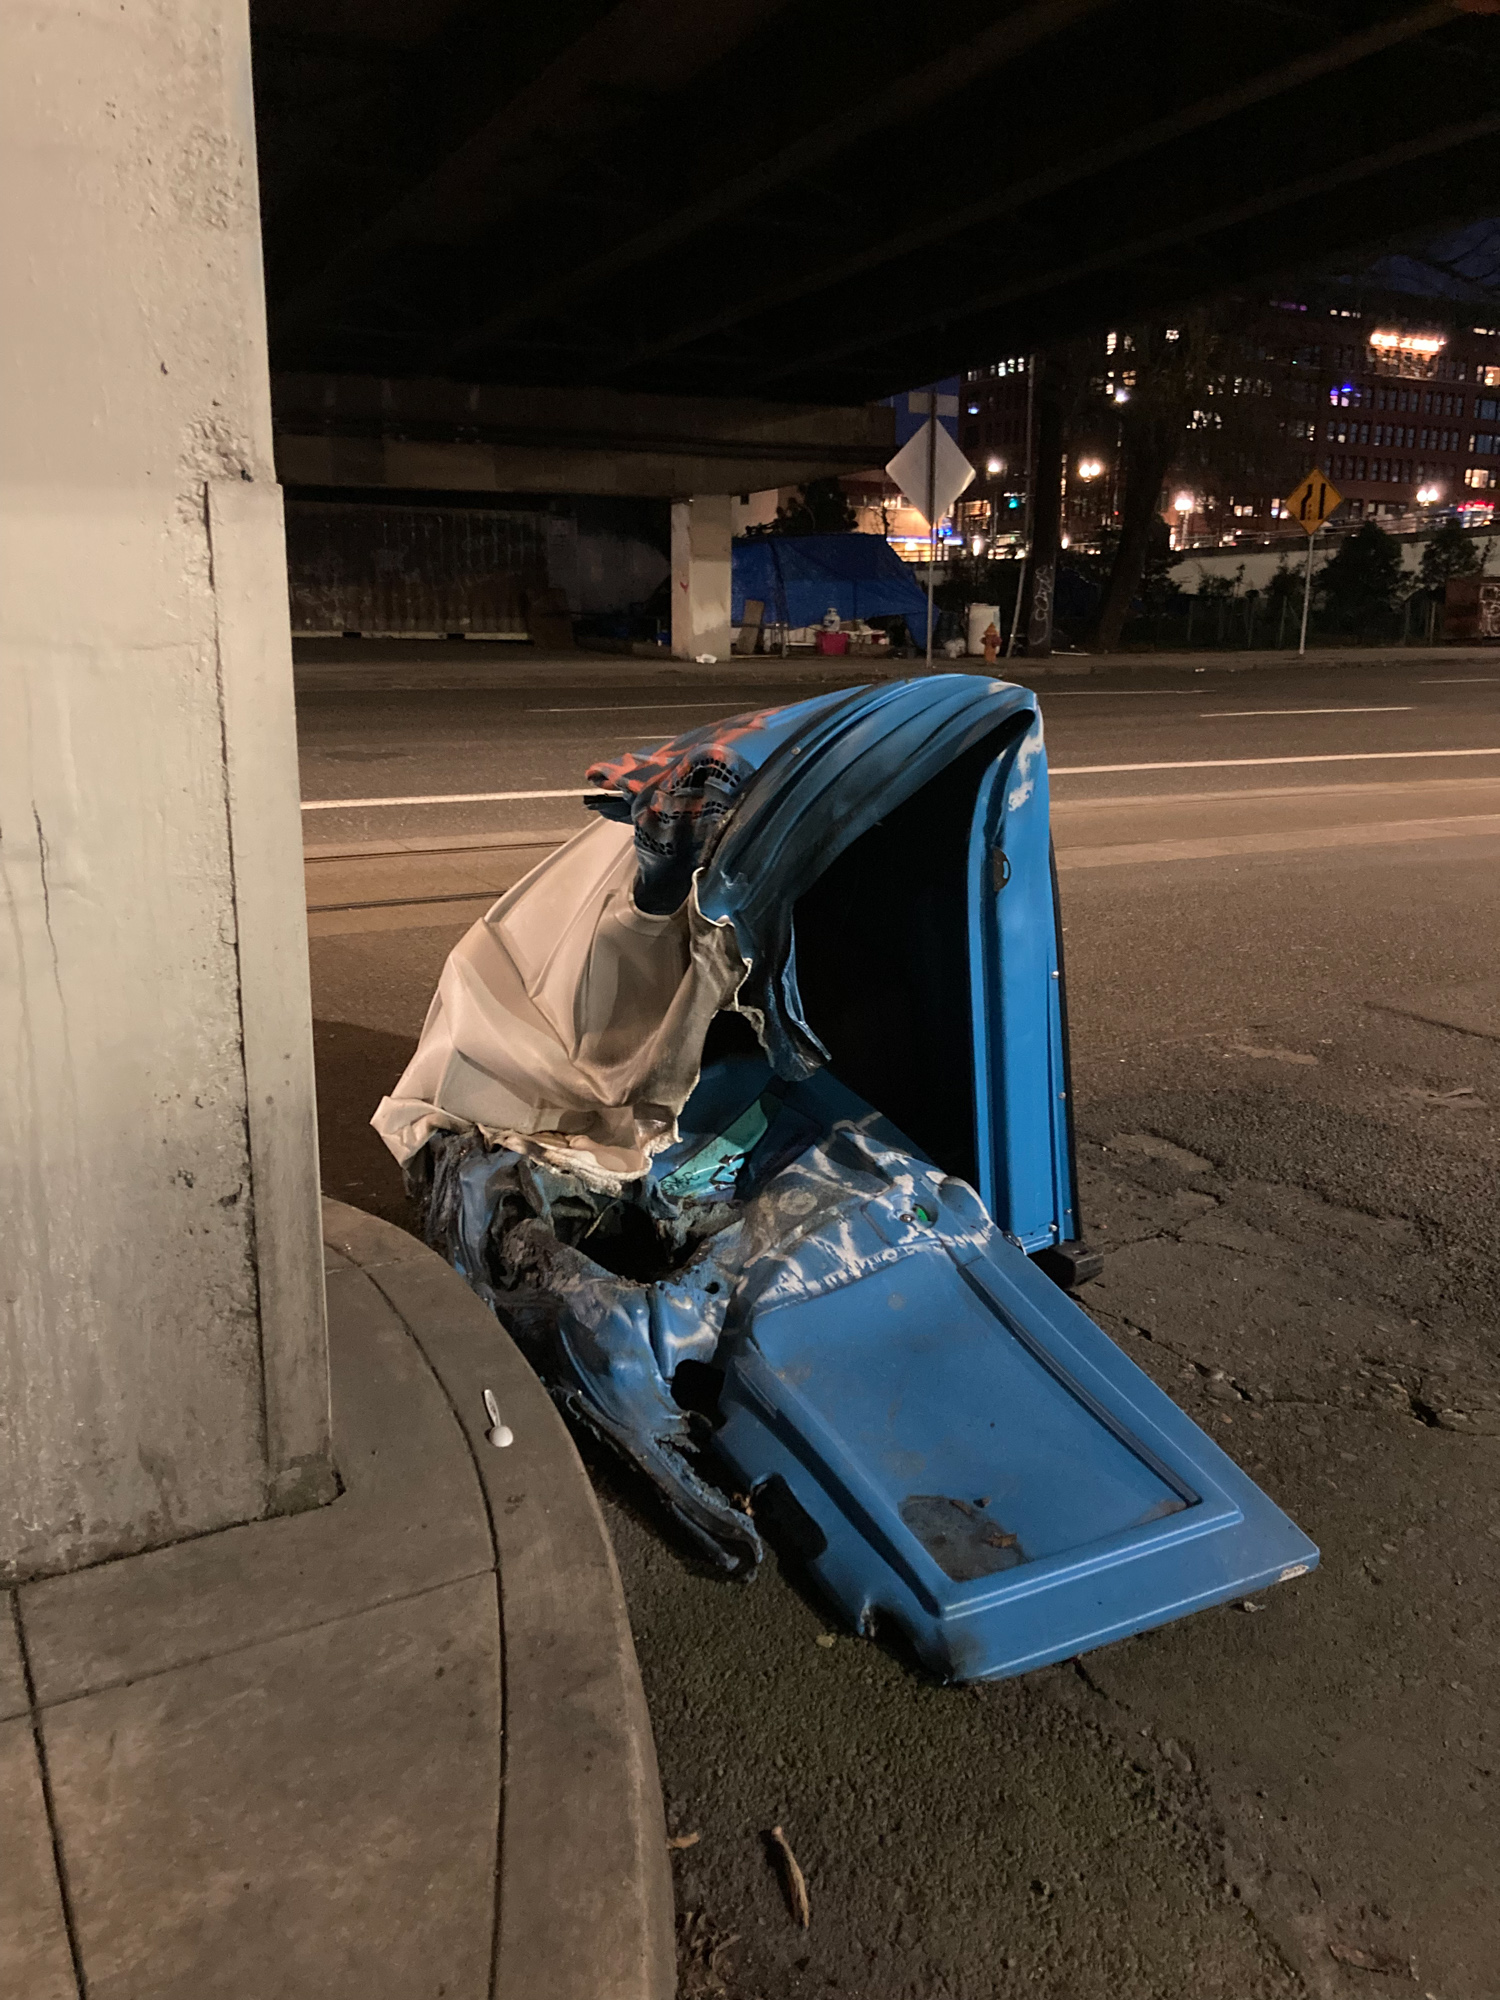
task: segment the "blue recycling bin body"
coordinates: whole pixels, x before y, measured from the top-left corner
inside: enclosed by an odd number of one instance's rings
[[[730,928],[747,971],[738,992],[739,1044],[705,1050],[701,1076],[639,1199],[653,1214],[675,1216],[682,1201],[724,1197],[726,1220],[678,1271],[633,1287],[603,1271],[540,1365],[565,1407],[636,1458],[707,1545],[765,1534],[795,1558],[856,1630],[900,1632],[931,1672],[954,1681],[1016,1674],[1308,1572],[1319,1558],[1310,1540],[1038,1267],[1080,1239],[1059,920],[1041,709],[1027,689],[972,674],[946,674],[838,692],[703,733],[715,771],[734,770],[733,796],[691,884],[698,917]],[[445,1249],[483,1290],[494,1161],[470,1148],[457,1165]],[[639,883],[660,892],[664,827],[683,829],[657,798]],[[696,1402],[698,1432],[686,1448],[678,1406]]]
[[[948,674],[874,690],[839,717],[835,736],[765,770],[721,844],[698,892],[706,913],[760,915],[754,883],[793,897],[796,1011],[829,1047],[829,1066],[803,1088],[826,1093],[826,1121],[846,1088],[892,1119],[918,1156],[934,1161],[932,1247],[912,1249],[848,1285],[758,1310],[726,1343],[716,1449],[751,1496],[766,1494],[811,1574],[857,1628],[899,1627],[931,1670],[954,1680],[1014,1674],[1304,1573],[1318,1562],[1317,1548],[1031,1259],[1079,1237],[1057,891],[1050,850],[1046,756],[1039,705],[1026,689]],[[923,1106],[911,1083],[914,1029],[870,968],[926,952],[948,987],[938,1064],[929,1043],[919,1067],[925,1079],[947,1065],[952,1088],[943,1107]],[[1003,1233],[983,1247],[941,1246],[944,1191],[956,1179],[970,1183]],[[865,954],[850,934],[884,906],[877,950]],[[804,889],[806,866],[840,846]]]

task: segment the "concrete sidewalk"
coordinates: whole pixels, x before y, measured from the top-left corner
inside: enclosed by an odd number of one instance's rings
[[[0,1992],[26,2000],[304,2000],[417,2000],[662,2000],[674,1990],[671,1892],[655,1755],[615,1562],[589,1482],[551,1401],[495,1319],[439,1259],[398,1229],[335,1202],[325,1209],[336,1455],[345,1491],[326,1509],[243,1526],[6,1593],[0,1647]],[[488,1444],[483,1389],[492,1388],[515,1441],[507,1450]]]

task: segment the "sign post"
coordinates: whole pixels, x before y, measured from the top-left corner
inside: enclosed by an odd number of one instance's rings
[[[1309,473],[1283,504],[1284,512],[1296,520],[1308,535],[1308,546],[1298,656],[1305,656],[1316,533],[1342,503],[1343,496],[1321,472],[1315,470]]]
[[[1305,656],[1307,630],[1310,604],[1310,597],[1316,529],[1309,534],[1304,589],[1304,601],[1302,610],[1298,652],[1300,657]]]
[[[927,590],[927,627],[926,664],[931,668],[933,639],[933,593],[940,521],[975,477],[975,471],[940,420],[946,403],[951,402],[956,413],[957,399],[916,392],[909,399],[913,412],[925,408],[932,412],[923,427],[913,435],[885,468],[887,474],[906,494],[921,493],[930,539]]]

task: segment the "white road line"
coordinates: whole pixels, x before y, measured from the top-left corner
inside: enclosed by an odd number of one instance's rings
[[[1310,754],[1274,757],[1123,763],[1051,768],[1052,777],[1062,776],[1225,768],[1250,768],[1342,762],[1471,757],[1500,754],[1500,747]],[[600,795],[595,787],[585,789],[541,790],[302,801],[302,811],[354,810],[556,799],[580,799]]]
[[[681,709],[709,709],[722,713],[726,712],[723,699],[714,702],[691,701],[673,701],[650,704],[606,705],[532,706],[525,709],[526,713],[567,714],[597,714],[674,711]]]
[[[1428,678],[1418,682],[1422,685],[1464,685],[1493,684],[1500,680],[1500,676]]]
[[[531,790],[442,795],[419,795],[395,797],[315,800],[302,802],[302,811],[373,809],[472,803],[515,802],[543,799],[579,799],[598,795],[598,788],[558,790]]]
[[[1468,749],[1406,750],[1380,752],[1307,754],[1275,757],[1124,763],[1069,767],[1052,766],[1050,776],[1061,776],[1223,768],[1252,768],[1357,761],[1382,761],[1500,755],[1500,747]]]
[[[1260,716],[1287,716],[1410,712],[1415,705],[1348,706],[1284,709],[1261,709],[1245,711],[1201,711],[1199,719],[1218,719]]]

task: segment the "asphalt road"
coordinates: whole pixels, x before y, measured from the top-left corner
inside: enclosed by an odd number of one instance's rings
[[[1437,2000],[1494,2000],[1500,1888],[1496,1809],[1500,1679],[1500,1370],[1493,1305],[1500,1277],[1500,666],[1414,661],[1395,672],[1321,668],[1044,690],[1065,914],[1086,1214],[1108,1256],[1084,1305],[1320,1542],[1323,1568],[1247,1610],[1225,1608],[1016,1682],[956,1691],[930,1686],[877,1646],[844,1634],[774,1561],[746,1588],[701,1574],[626,1480],[598,1466],[647,1681],[673,1832],[699,1838],[676,1852],[685,1994],[864,2000],[1195,2000],[1423,1993]],[[326,1186],[330,1192],[402,1220],[399,1179],[362,1121],[404,1064],[446,949],[486,898],[577,821],[578,801],[529,798],[453,805],[362,806],[306,815],[324,850],[418,841],[399,853],[329,854],[309,867]],[[308,799],[580,790],[588,760],[724,712],[709,688],[612,686],[605,664],[592,688],[307,697],[302,703]],[[792,1926],[762,1835],[784,1826],[810,1882],[812,1927]],[[732,708],[796,695],[741,681]]]
[[[829,677],[797,684],[757,678],[751,661],[734,668],[731,688],[713,686],[713,673],[611,689],[605,662],[592,686],[580,685],[576,667],[561,686],[371,690],[307,689],[299,700],[304,816],[308,841],[326,844],[521,831],[567,832],[583,824],[587,769],[595,759],[654,742],[733,713],[823,690]],[[1214,791],[1266,781],[1252,772],[1284,768],[1276,760],[1495,747],[1500,665],[1491,674],[1483,664],[1373,671],[1352,683],[1352,669],[1161,677],[1160,683],[1047,686],[1047,730],[1059,796],[1202,790],[1209,780],[1193,767],[1215,762]],[[1444,753],[1418,773],[1498,768]],[[1176,768],[1129,770],[1132,763]]]

